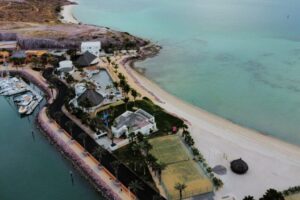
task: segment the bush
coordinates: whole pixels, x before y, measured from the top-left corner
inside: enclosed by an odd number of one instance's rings
[[[300,186],[294,186],[296,187],[291,187],[286,190],[283,191],[283,195],[285,196],[292,195],[298,193],[300,193]]]
[[[277,191],[274,189],[270,189],[266,191],[266,193],[258,200],[284,200],[283,194],[282,193]]]

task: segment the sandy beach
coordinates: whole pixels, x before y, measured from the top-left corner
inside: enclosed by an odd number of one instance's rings
[[[249,129],[242,127],[222,118],[207,112],[199,108],[187,103],[168,93],[162,89],[157,85],[135,71],[129,65],[122,65],[121,60],[119,70],[126,75],[131,86],[139,91],[142,95],[150,98],[163,108],[172,113],[187,120],[190,127],[191,133],[195,141],[195,145],[205,156],[209,164],[213,167],[219,164],[226,166],[227,170],[227,174],[219,177],[224,181],[224,187],[220,190],[216,192],[216,199],[220,199],[222,196],[230,194],[235,196],[239,200],[248,195],[252,195],[259,199],[268,188],[273,188],[281,190],[300,184],[300,149],[299,147]],[[239,158],[243,158],[248,164],[250,169],[246,175],[236,175],[230,171],[230,161]]]
[[[222,118],[207,112],[199,108],[187,103],[168,93],[162,89],[157,85],[132,69],[127,64],[122,66],[122,58],[116,61],[120,65],[119,69],[128,79],[129,84],[134,88],[138,90],[142,95],[150,98],[163,108],[172,113],[187,120],[190,127],[191,133],[195,141],[195,145],[202,153],[212,167],[219,164],[224,165],[227,169],[227,174],[219,177],[224,181],[224,187],[220,190],[216,192],[216,199],[220,199],[222,196],[230,194],[240,200],[247,195],[252,195],[257,198],[261,197],[264,192],[270,188],[274,188],[278,190],[283,190],[293,186],[300,185],[300,149],[299,147],[269,136],[264,135],[256,131],[242,127]],[[233,174],[230,170],[230,160],[242,158],[249,164],[249,170],[246,175],[239,175]],[[66,21],[76,20],[72,17],[72,7],[68,6],[62,13]]]
[[[77,2],[76,0],[69,0],[69,2],[73,3],[73,4],[62,6],[62,9],[60,14],[63,18],[60,20],[64,23],[72,23],[77,24],[79,23],[77,19],[74,16],[72,12],[74,7],[76,6]]]

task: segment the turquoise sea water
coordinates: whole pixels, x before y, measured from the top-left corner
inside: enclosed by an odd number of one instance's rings
[[[104,199],[98,194],[97,194],[90,184],[78,174],[69,161],[62,157],[55,147],[50,144],[45,137],[35,128],[33,115],[29,118],[20,118],[13,104],[8,101],[4,98],[0,96],[0,124],[1,128],[0,133],[0,199],[3,200],[80,200],[84,199],[89,200]],[[72,186],[69,171],[72,171],[75,184]]]
[[[300,144],[300,11],[300,0],[191,0],[187,1],[161,0],[79,0],[79,5],[74,9],[75,17],[85,23],[101,25],[128,32],[151,40],[163,46],[163,50],[157,57],[138,64],[141,67],[146,68],[146,76],[154,81],[167,91],[193,104],[244,126],[252,128],[296,144]]]

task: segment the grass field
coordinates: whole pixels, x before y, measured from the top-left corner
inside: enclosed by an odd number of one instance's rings
[[[162,173],[162,182],[166,191],[168,195],[168,199],[179,199],[179,192],[174,189],[174,185],[179,182],[180,183],[185,183],[187,187],[182,194],[185,198],[213,191],[213,187],[211,181],[206,177],[201,169],[189,154],[186,148],[178,137],[179,136],[172,135],[168,136],[160,137],[149,140],[153,147],[151,153],[160,161],[168,165]]]
[[[300,193],[296,194],[285,197],[285,200],[300,200]]]
[[[189,160],[189,157],[186,151],[182,146],[181,141],[175,136],[166,136],[162,137],[159,137],[152,139],[149,141],[152,145],[154,147],[151,152],[151,154],[157,158],[160,161],[166,164],[168,164],[175,163],[180,161]]]

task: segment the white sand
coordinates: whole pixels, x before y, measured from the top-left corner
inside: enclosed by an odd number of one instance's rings
[[[220,177],[223,181],[225,185],[221,190],[216,192],[216,200],[225,195],[232,194],[239,200],[248,195],[252,195],[257,198],[262,196],[265,191],[270,188],[274,188],[278,190],[284,190],[291,186],[300,185],[300,147],[292,145],[272,137],[266,136],[253,130],[242,127],[215,115],[209,113],[199,108],[182,101],[166,92],[155,84],[128,67],[129,66],[125,66],[133,77],[130,76],[125,69],[120,65],[119,70],[128,77],[129,84],[140,92],[144,96],[152,97],[147,91],[154,93],[162,101],[156,101],[156,103],[168,111],[186,119],[190,125],[192,135],[195,141],[195,145],[206,158],[209,164],[213,167],[218,164],[226,165],[228,173]],[[246,175],[235,175],[230,170],[230,161],[241,157],[249,164],[249,170]],[[72,14],[72,7],[75,5],[65,6],[63,13],[65,22],[78,23]]]
[[[70,5],[62,6],[62,10],[60,14],[63,18],[62,17],[61,22],[66,23],[72,23],[77,24],[79,23],[72,13],[74,6],[76,6],[76,4],[74,4]],[[71,2],[77,3],[77,1],[75,0],[68,0]]]
[[[129,80],[129,84],[140,91],[144,95],[150,96],[145,90],[141,90],[140,84],[148,90],[154,93],[164,103],[155,102],[168,111],[186,119],[190,124],[191,133],[195,141],[195,145],[205,156],[209,164],[213,167],[219,163],[227,167],[228,173],[220,177],[223,181],[225,185],[220,191],[216,192],[216,199],[228,194],[232,194],[239,200],[248,195],[252,195],[257,198],[262,196],[265,191],[270,188],[274,188],[280,190],[284,190],[291,186],[300,185],[300,149],[299,147],[259,133],[255,131],[236,125],[231,122],[217,116],[209,113],[199,108],[184,102],[166,92],[155,84],[128,67],[129,66],[125,66],[128,71],[138,80],[139,84],[131,77],[127,74]],[[230,170],[230,161],[241,157],[249,164],[249,170],[247,174],[242,176],[233,174]],[[125,73],[127,72],[122,66],[118,69]],[[225,157],[229,158],[226,161]]]

